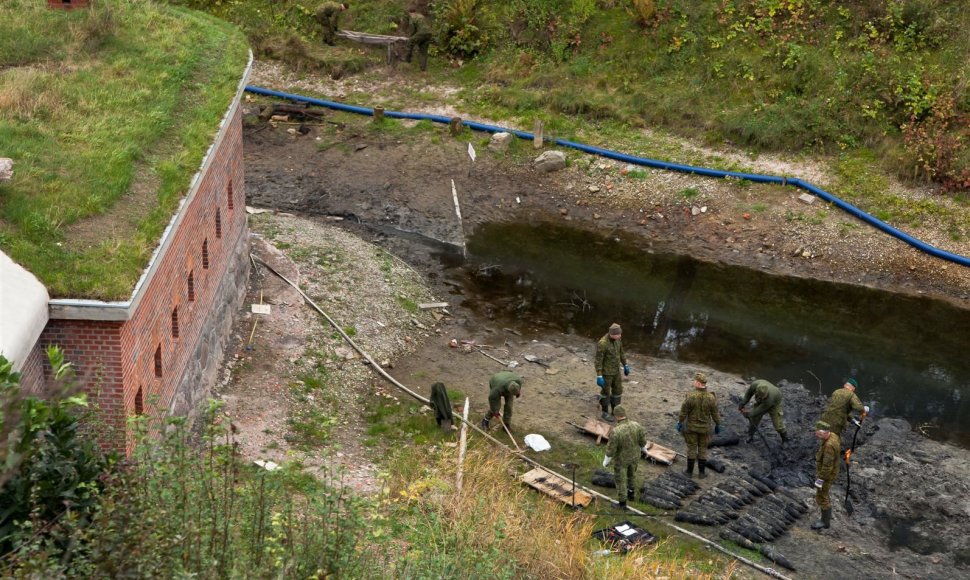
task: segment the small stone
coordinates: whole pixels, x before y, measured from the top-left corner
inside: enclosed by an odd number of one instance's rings
[[[647,220],[646,219],[642,219],[638,222],[640,226],[644,226],[647,224]]]
[[[503,152],[507,150],[512,140],[512,135],[507,132],[499,132],[494,134],[493,134],[489,142],[488,147],[490,150],[498,152]]]
[[[596,193],[600,191],[600,189],[599,187],[595,185],[592,185],[588,188],[591,193]]]
[[[706,213],[708,209],[708,207],[706,206],[701,206],[700,211],[702,213]]]
[[[594,220],[599,220],[601,217],[601,215],[597,213],[594,213],[592,217],[593,217]]]
[[[567,208],[561,208],[560,211],[560,215],[565,216],[567,216],[569,213],[569,209]]]
[[[812,205],[816,201],[816,197],[807,193],[803,193],[796,198],[802,202],[808,205]]]
[[[694,216],[699,215],[701,212],[700,208],[696,207],[698,206],[693,206],[691,209],[691,215]]]

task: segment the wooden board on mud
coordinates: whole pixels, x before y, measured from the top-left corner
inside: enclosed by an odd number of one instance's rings
[[[566,504],[585,507],[594,500],[592,496],[578,488],[575,491],[575,495],[573,499],[573,486],[572,482],[540,468],[536,468],[520,476],[521,481],[535,489],[559,500]]]
[[[585,433],[596,437],[596,444],[598,444],[602,441],[608,441],[613,426],[605,422],[591,418],[586,418],[585,424],[581,426],[575,423],[569,422],[568,423]]]
[[[671,465],[676,458],[677,454],[676,451],[664,446],[648,441],[647,442],[643,449],[643,456],[649,460],[666,465]]]

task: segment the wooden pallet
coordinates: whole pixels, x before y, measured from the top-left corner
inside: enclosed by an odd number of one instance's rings
[[[648,441],[647,444],[644,446],[642,456],[651,461],[665,465],[671,465],[675,460],[677,455],[676,451],[667,447]]]
[[[520,480],[531,487],[568,505],[585,507],[593,501],[593,496],[577,488],[573,491],[573,483],[567,480],[540,468],[536,468],[520,476]]]

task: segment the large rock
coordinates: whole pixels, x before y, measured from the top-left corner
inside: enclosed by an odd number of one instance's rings
[[[562,151],[551,150],[543,153],[533,161],[536,169],[542,172],[551,172],[563,169],[566,165],[566,155]]]
[[[488,148],[493,151],[500,152],[504,152],[508,149],[513,137],[509,132],[499,132],[494,134],[493,134],[488,145]]]

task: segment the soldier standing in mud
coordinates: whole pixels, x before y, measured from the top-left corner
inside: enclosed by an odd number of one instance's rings
[[[414,50],[417,49],[419,66],[421,71],[426,71],[427,65],[428,50],[432,37],[430,27],[424,14],[414,11],[409,14],[409,35],[406,46],[406,52],[405,61],[409,63],[411,62]]]
[[[502,371],[492,376],[489,382],[490,389],[488,398],[490,411],[483,419],[481,425],[486,432],[490,426],[490,419],[499,417],[499,407],[503,406],[502,420],[507,428],[511,429],[511,422],[514,398],[518,398],[521,394],[522,378],[509,371]],[[502,404],[504,399],[504,407]]]
[[[832,510],[829,495],[831,487],[839,473],[841,465],[841,444],[840,437],[826,421],[820,419],[815,425],[815,435],[821,442],[816,454],[816,479],[814,483],[816,490],[816,503],[821,511],[821,519],[817,522],[813,523],[811,527],[814,530],[829,529],[831,522],[831,514]]]
[[[322,34],[324,42],[331,46],[335,46],[336,33],[338,29],[340,13],[347,9],[346,3],[340,3],[328,1],[319,5],[315,12],[315,18],[322,29]]]
[[[698,372],[695,376],[693,382],[694,391],[687,394],[681,408],[676,428],[678,432],[682,433],[687,445],[687,467],[684,473],[692,478],[695,460],[698,460],[699,478],[706,478],[706,467],[708,455],[708,444],[710,440],[710,430],[713,422],[715,434],[719,434],[721,430],[721,419],[717,405],[716,396],[712,393],[707,391],[707,378],[705,374]]]
[[[622,390],[621,363],[623,375],[628,376],[630,372],[621,341],[622,331],[619,324],[614,323],[609,326],[608,332],[597,343],[594,365],[597,376],[596,383],[601,389],[599,400],[602,411],[602,419],[613,423],[614,419],[609,412],[612,405],[613,410],[621,404]]]
[[[869,412],[869,407],[862,404],[855,392],[859,383],[853,378],[847,378],[844,383],[843,387],[833,392],[827,406],[820,419],[830,425],[832,432],[840,436],[850,417],[850,412],[855,411],[861,413],[860,419],[864,418]]]
[[[755,434],[762,418],[766,413],[770,415],[774,428],[780,436],[784,444],[788,441],[782,405],[782,394],[779,388],[766,380],[759,379],[752,382],[748,388],[739,406],[739,411],[749,419],[749,426],[747,442],[752,442]],[[753,396],[755,404],[749,412],[744,408]]]
[[[642,451],[646,443],[645,433],[641,425],[635,421],[627,420],[625,411],[622,405],[617,405],[613,411],[618,424],[611,432],[603,464],[604,469],[613,461],[614,465],[614,473],[617,491],[618,506],[624,509],[627,505],[627,498],[633,499],[635,494],[634,490],[638,488],[636,476],[638,466]]]

